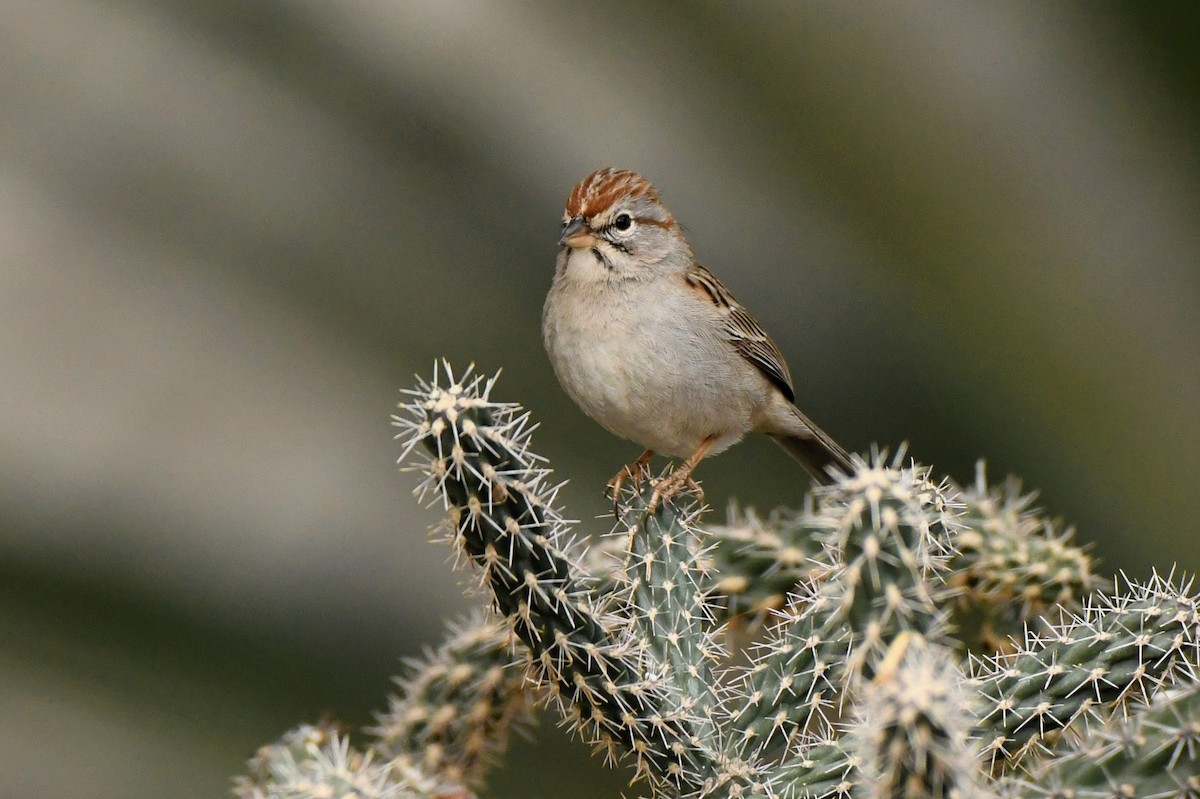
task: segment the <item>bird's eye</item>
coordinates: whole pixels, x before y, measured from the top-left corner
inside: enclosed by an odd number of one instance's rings
[[[633,221],[630,215],[626,213],[621,213],[613,220],[613,225],[617,230],[622,231],[628,230],[632,227]]]

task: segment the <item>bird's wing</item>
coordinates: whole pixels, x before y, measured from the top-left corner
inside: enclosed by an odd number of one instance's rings
[[[789,371],[781,352],[769,335],[711,272],[698,264],[694,264],[685,274],[688,284],[708,298],[724,314],[726,321],[726,331],[733,346],[740,354],[762,371],[764,375],[776,385],[789,401],[794,401],[794,392]]]

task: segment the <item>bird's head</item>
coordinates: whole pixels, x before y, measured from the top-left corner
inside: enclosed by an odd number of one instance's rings
[[[646,179],[633,171],[605,168],[594,172],[574,187],[566,204],[559,243],[562,250],[559,263],[565,268],[580,257],[590,266],[598,266],[607,277],[644,278],[648,270],[685,266],[692,261],[691,251],[674,218],[661,202],[658,192]]]

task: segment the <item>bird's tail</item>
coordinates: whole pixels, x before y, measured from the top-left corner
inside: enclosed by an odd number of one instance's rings
[[[774,441],[803,465],[819,483],[827,485],[833,482],[828,467],[833,467],[846,474],[852,474],[854,469],[850,456],[847,451],[796,408],[791,408],[800,423],[796,432],[786,434],[776,433],[769,434]]]

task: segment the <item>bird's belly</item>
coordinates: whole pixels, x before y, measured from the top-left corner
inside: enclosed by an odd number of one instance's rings
[[[685,457],[691,455],[705,438],[715,436],[719,441],[714,451],[721,451],[741,438],[749,428],[750,408],[741,408],[737,397],[722,397],[713,388],[724,383],[711,373],[714,360],[705,350],[715,342],[681,335],[679,318],[670,308],[656,307],[634,315],[618,304],[590,303],[586,313],[559,314],[548,321],[553,332],[547,339],[561,384],[582,410],[611,432],[667,456]]]

